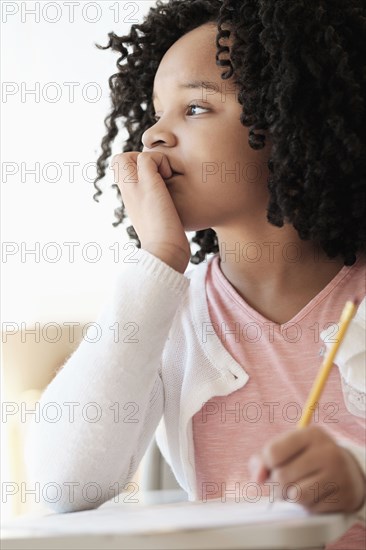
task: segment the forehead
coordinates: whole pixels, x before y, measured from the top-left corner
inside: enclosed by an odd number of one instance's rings
[[[191,81],[204,79],[216,82],[222,82],[221,75],[222,69],[216,65],[216,43],[217,27],[215,23],[209,23],[194,29],[181,37],[167,50],[160,63],[154,79],[154,88],[157,92],[160,87],[165,88],[165,85],[170,86],[174,83]]]

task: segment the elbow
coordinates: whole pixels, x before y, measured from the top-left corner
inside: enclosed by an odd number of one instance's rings
[[[39,495],[38,502],[45,508],[55,513],[69,513],[96,509],[111,497],[106,496],[100,484],[94,481],[90,482],[80,479],[78,480],[77,476],[67,475],[67,472],[55,471],[51,472],[50,468],[42,473],[36,468],[32,473],[30,484],[31,492]]]
[[[42,469],[40,462],[32,471],[30,487],[39,494],[39,501],[43,507],[51,510],[56,513],[68,513],[91,510],[97,508],[107,500],[111,498],[105,489],[102,480],[96,481],[89,481],[82,472],[74,470],[70,467],[59,468],[60,465],[54,468],[49,464]]]
[[[28,456],[27,465],[27,476],[29,488],[29,494],[36,494],[37,502],[45,508],[57,513],[67,513],[90,510],[97,508],[110,497],[104,498],[104,493],[101,484],[95,481],[88,481],[85,479],[86,471],[83,472],[73,464],[58,461],[56,457],[34,455]]]
[[[91,510],[99,507],[103,503],[91,503],[81,499],[77,498],[73,501],[67,498],[61,498],[55,502],[55,500],[51,501],[43,496],[42,495],[41,503],[47,508],[51,511],[58,514],[72,513],[76,512],[85,511]]]

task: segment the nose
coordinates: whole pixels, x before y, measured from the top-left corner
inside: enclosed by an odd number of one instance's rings
[[[144,147],[148,149],[152,149],[158,146],[174,147],[176,145],[177,141],[175,134],[170,130],[163,126],[162,119],[160,119],[152,126],[145,131],[142,136],[142,143]]]

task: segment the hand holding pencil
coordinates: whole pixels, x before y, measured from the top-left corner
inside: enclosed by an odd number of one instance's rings
[[[339,445],[323,428],[309,425],[312,413],[320,397],[332,368],[335,357],[357,308],[357,302],[348,301],[342,312],[336,337],[332,346],[324,358],[295,431],[287,432],[271,440],[265,447],[260,455],[255,457],[251,464],[254,477],[253,481],[263,483],[267,480],[273,483],[275,498],[285,498],[299,503],[315,513],[328,512],[354,512],[362,506],[366,497],[366,478],[358,463],[350,451]]]

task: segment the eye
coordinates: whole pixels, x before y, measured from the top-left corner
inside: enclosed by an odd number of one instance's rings
[[[198,113],[194,111],[198,110],[205,111],[209,111],[209,109],[198,104],[190,104],[192,105],[187,105],[186,110],[186,114],[189,116],[203,114],[199,112]],[[161,117],[158,115],[154,114],[153,113],[152,118],[154,120],[154,124],[158,122],[159,121]]]
[[[187,114],[189,114],[188,112],[192,110],[196,110],[197,109],[205,111],[208,111],[209,109],[200,105],[197,104],[187,105]],[[191,114],[201,114],[196,112]]]

